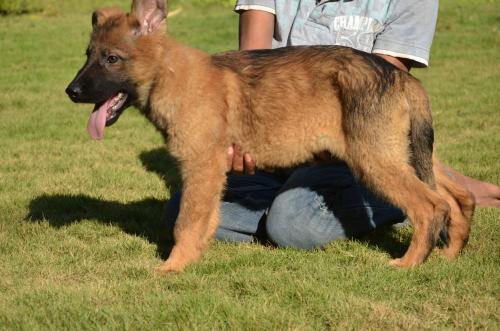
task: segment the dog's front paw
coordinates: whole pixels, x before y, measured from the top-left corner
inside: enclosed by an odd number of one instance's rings
[[[173,261],[166,260],[162,265],[161,265],[155,269],[155,273],[156,272],[161,275],[168,275],[174,273],[182,272],[185,268],[185,264],[173,263]]]
[[[401,268],[411,268],[416,266],[420,264],[413,261],[409,261],[408,259],[400,258],[394,258],[396,259],[392,259],[389,263],[391,266]]]

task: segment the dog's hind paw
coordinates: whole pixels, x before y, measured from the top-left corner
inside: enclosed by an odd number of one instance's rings
[[[449,260],[451,260],[455,259],[459,256],[461,251],[459,247],[455,247],[455,245],[451,245],[444,247],[440,248],[436,248],[436,250],[435,251],[440,255],[444,257]]]

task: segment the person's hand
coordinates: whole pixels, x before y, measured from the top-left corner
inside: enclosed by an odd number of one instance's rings
[[[240,146],[234,144],[228,148],[227,153],[227,167],[228,171],[232,171],[236,173],[252,175],[255,174],[255,164],[250,154],[248,153],[243,153]]]

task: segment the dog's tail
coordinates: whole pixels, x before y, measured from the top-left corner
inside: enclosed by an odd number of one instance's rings
[[[409,114],[410,118],[409,129],[409,160],[419,178],[434,188],[435,184],[432,155],[433,155],[434,133],[430,106],[428,98],[426,93],[419,81],[411,77],[405,89],[407,94],[407,98],[410,108]]]

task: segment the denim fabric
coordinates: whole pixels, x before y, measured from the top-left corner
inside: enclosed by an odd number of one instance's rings
[[[357,182],[346,165],[322,165],[302,167],[294,170],[289,174],[260,172],[252,176],[228,175],[228,188],[221,206],[221,222],[216,234],[216,239],[230,241],[251,241],[257,236],[266,238],[279,246],[309,249],[323,246],[334,240],[359,236],[365,234],[382,225],[402,222],[405,218],[401,211],[376,197]],[[180,195],[178,192],[166,205],[165,218],[169,231],[172,231],[179,209]]]

